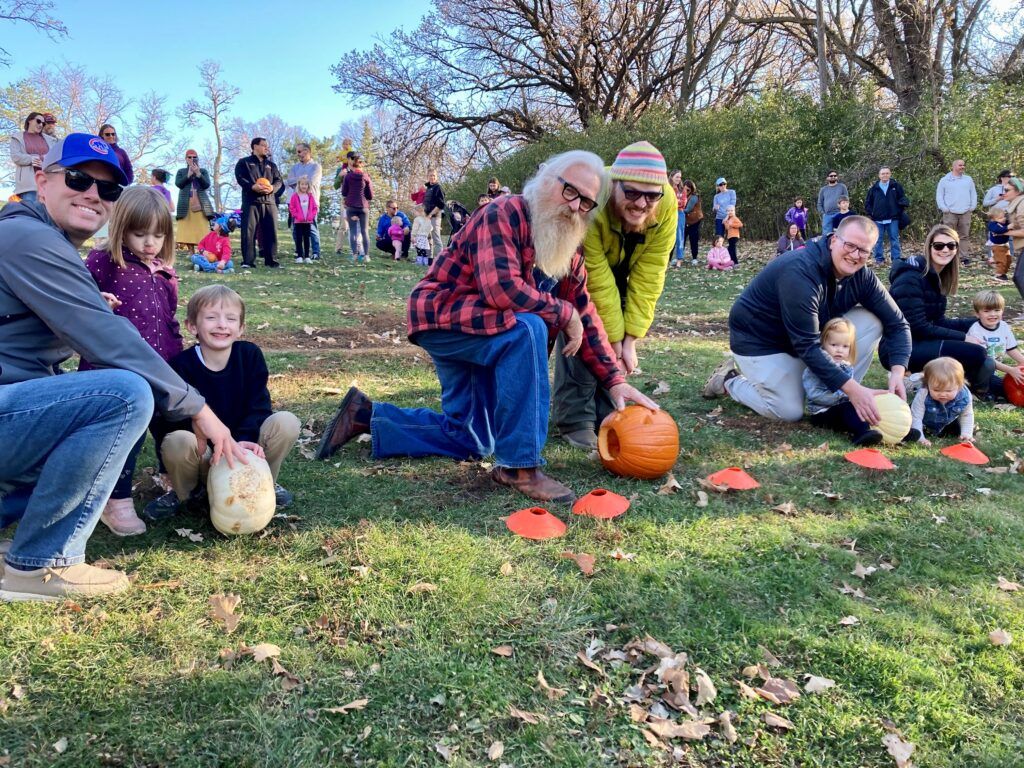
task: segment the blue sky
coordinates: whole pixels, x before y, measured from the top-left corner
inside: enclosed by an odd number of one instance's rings
[[[274,112],[290,123],[303,126],[317,136],[335,134],[340,123],[358,115],[348,99],[331,91],[334,81],[328,69],[346,51],[371,47],[376,36],[385,36],[398,27],[413,28],[430,9],[429,0],[390,0],[385,5],[361,0],[252,0],[246,3],[220,0],[171,0],[166,2],[113,0],[98,3],[58,0],[55,14],[69,27],[70,39],[54,41],[23,24],[2,24],[3,45],[12,55],[13,65],[0,73],[8,83],[23,77],[30,68],[61,59],[86,66],[91,73],[111,75],[130,98],[151,90],[166,95],[171,108],[198,94],[197,63],[208,57],[222,62],[224,79],[242,89],[231,114],[250,121]]]

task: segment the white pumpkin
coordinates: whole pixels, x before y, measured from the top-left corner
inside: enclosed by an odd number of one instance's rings
[[[880,422],[873,427],[881,433],[886,444],[896,444],[901,442],[909,432],[912,424],[912,415],[909,407],[903,399],[892,393],[876,395],[876,406],[880,416]]]
[[[269,466],[265,460],[256,456],[250,451],[246,451],[248,464],[243,464],[236,459],[234,469],[230,467],[223,456],[218,464],[211,466],[208,474],[207,487],[212,523],[217,530],[226,535],[252,534],[265,528],[274,515],[276,505],[274,481]]]

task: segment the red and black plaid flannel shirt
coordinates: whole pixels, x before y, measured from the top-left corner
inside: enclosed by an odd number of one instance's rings
[[[575,306],[584,326],[584,339],[580,351],[583,361],[605,388],[624,382],[600,319],[586,289],[586,273],[582,253],[574,256],[570,273],[550,293],[537,289],[533,271],[535,252],[531,236],[529,211],[522,195],[507,195],[499,198],[471,216],[466,225],[440,254],[427,274],[412,291],[408,303],[408,333],[413,344],[417,333],[430,330],[446,330],[478,335],[494,335],[513,328],[516,313],[532,313],[541,317],[549,327],[549,351],[557,334],[568,324]]]

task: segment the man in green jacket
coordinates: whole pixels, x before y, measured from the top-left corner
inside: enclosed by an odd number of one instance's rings
[[[649,142],[637,142],[620,151],[610,169],[611,187],[610,200],[590,226],[583,242],[588,289],[622,369],[629,375],[637,368],[636,342],[646,335],[653,321],[656,303],[662,292],[669,258],[675,246],[678,221],[676,197],[667,179],[665,159]],[[560,334],[557,344],[554,402],[554,420],[565,440],[575,447],[593,450],[597,445],[596,427],[615,407],[578,356],[566,357],[561,354],[563,338]]]

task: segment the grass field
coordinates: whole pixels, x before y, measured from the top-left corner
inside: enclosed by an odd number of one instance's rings
[[[698,388],[727,347],[726,318],[731,301],[757,269],[756,258],[728,276],[689,268],[671,271],[636,382],[647,393],[665,381],[670,390],[656,398],[678,421],[683,449],[673,473],[682,488],[659,496],[660,482],[613,478],[585,454],[552,439],[545,450],[551,473],[581,493],[603,486],[633,499],[629,513],[608,523],[557,511],[570,525],[565,538],[537,543],[512,536],[501,520],[528,500],[490,484],[486,464],[443,460],[371,460],[365,444],[352,444],[327,463],[293,453],[280,477],[297,502],[259,537],[225,539],[204,519],[188,516],[151,527],[145,536],[120,541],[100,525],[88,554],[132,574],[134,590],[99,602],[0,606],[0,765],[21,766],[647,766],[894,766],[882,740],[889,734],[916,745],[913,764],[933,768],[1003,768],[1024,765],[1024,592],[1002,591],[996,579],[1024,582],[1023,476],[962,465],[921,446],[887,451],[898,469],[875,475],[844,461],[845,439],[806,426],[770,424],[730,402],[704,402]],[[404,339],[404,300],[421,270],[381,259],[359,269],[332,255],[319,265],[293,265],[285,252],[286,269],[226,277],[248,302],[247,336],[265,347],[275,407],[293,410],[307,426],[307,455],[344,390],[354,381],[373,397],[408,405],[437,405],[439,391],[428,356]],[[696,710],[703,721],[730,711],[736,742],[717,721],[699,742],[658,736],[674,726],[635,718],[678,715],[661,701],[657,668],[676,706],[696,706],[702,669],[718,694]],[[996,468],[1010,465],[1003,452],[1021,450],[1022,412],[980,405],[978,441]],[[761,488],[698,500],[698,479],[731,464],[746,467]],[[750,691],[793,680],[803,690],[806,675],[830,678],[835,686],[782,706]],[[240,620],[232,633],[210,615],[210,597],[238,594]],[[965,312],[972,291],[991,282],[980,264],[968,270],[956,307]],[[182,299],[214,279],[182,270]],[[597,558],[590,578],[561,553],[567,550]],[[260,662],[242,649],[275,644],[280,656]],[[1014,636],[1009,647],[994,646],[987,635],[1000,628]],[[771,727],[764,715],[784,716],[793,728]],[[683,651],[693,689],[677,672]],[[182,527],[201,535],[199,542],[176,533]],[[154,464],[149,446],[139,467]]]

